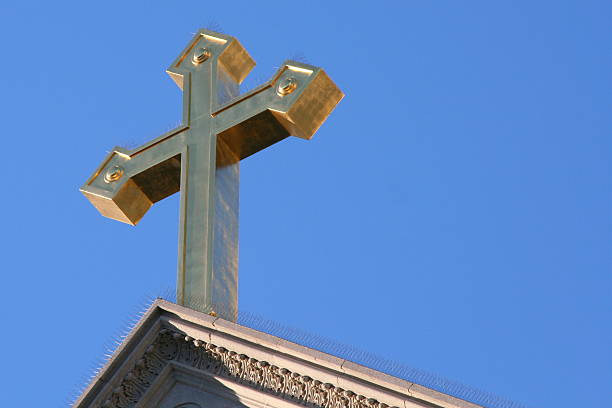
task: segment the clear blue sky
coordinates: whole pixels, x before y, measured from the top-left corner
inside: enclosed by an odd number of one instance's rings
[[[136,146],[177,125],[181,111],[181,93],[164,71],[199,27],[207,26],[237,37],[258,63],[246,86],[265,80],[288,57],[322,66],[347,95],[311,142],[290,138],[243,162],[241,184],[240,308],[342,342],[533,407],[612,407],[612,201],[611,36],[612,4],[608,1],[418,1],[394,2],[189,1],[5,2],[0,6],[0,110],[3,120],[2,256],[3,366],[0,406],[62,406],[102,353],[105,346],[142,299],[175,287],[178,195],[156,205],[136,228],[103,218],[77,190],[114,145]]]

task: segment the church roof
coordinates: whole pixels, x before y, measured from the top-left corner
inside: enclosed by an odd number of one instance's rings
[[[207,408],[271,407],[278,408],[305,406],[316,408],[406,408],[421,407],[476,408],[480,406],[434,390],[277,337],[159,299],[151,307],[76,402],[73,407],[82,408],[114,407]]]

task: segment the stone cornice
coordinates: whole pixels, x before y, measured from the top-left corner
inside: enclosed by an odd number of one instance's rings
[[[412,408],[427,407],[450,408],[483,408],[478,405],[460,399],[295,343],[162,300],[157,300],[133,329],[75,403],[74,408],[119,408],[147,406],[166,376],[160,374],[181,367],[202,375],[202,382],[206,377],[224,382],[234,391],[241,390],[254,398],[259,392],[264,400],[275,400],[284,408],[297,404],[314,408]]]
[[[175,330],[165,328],[160,331],[153,344],[147,348],[142,358],[138,359],[134,367],[120,382],[101,406],[105,408],[133,408],[166,366],[172,362],[180,363],[206,372],[211,375],[220,377],[267,392],[279,397],[308,406],[324,408],[389,408],[387,404],[318,380],[268,363],[189,336]]]

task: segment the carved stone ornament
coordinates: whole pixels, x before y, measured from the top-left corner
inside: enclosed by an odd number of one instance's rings
[[[388,405],[378,401],[312,378],[250,357],[188,336],[178,331],[164,328],[159,333],[154,342],[149,346],[130,372],[124,377],[101,406],[105,408],[127,408],[134,407],[164,368],[171,362],[179,363],[196,369],[205,371],[209,374],[231,380],[306,406],[325,408],[388,408]]]
[[[195,404],[203,408],[296,408],[303,406],[314,408],[482,408],[483,406],[368,368],[347,360],[306,347],[269,334],[163,300],[158,298],[152,305],[73,404],[73,408],[197,408],[187,404]]]

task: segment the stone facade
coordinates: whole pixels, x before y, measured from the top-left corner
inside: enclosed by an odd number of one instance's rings
[[[278,408],[304,406],[315,408],[400,408],[423,407],[478,408],[476,405],[299,345],[164,301],[158,300],[75,404],[74,408],[126,408],[139,407],[172,408]]]

